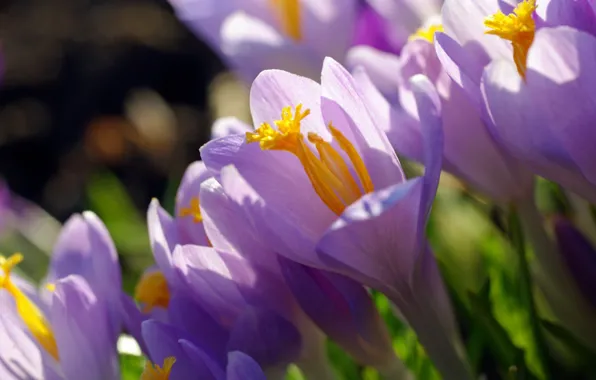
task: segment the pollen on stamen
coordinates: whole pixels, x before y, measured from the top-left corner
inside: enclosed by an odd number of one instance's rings
[[[140,380],[168,380],[170,375],[171,370],[176,361],[176,359],[172,356],[164,359],[163,365],[160,367],[159,365],[155,364],[148,360],[146,361],[144,370],[141,375]]]
[[[273,128],[269,123],[262,123],[260,127],[253,132],[246,132],[246,142],[251,143],[258,142],[262,150],[284,150],[295,154],[299,143],[303,138],[301,131],[301,121],[310,114],[310,109],[306,109],[302,111],[302,104],[298,104],[293,112],[290,106],[282,108],[281,119],[274,122],[277,129]]]
[[[301,7],[300,0],[269,0],[271,6],[278,16],[284,33],[289,37],[296,41],[302,41],[301,12]]]
[[[534,0],[525,0],[518,4],[512,13],[507,16],[500,11],[485,20],[484,24],[489,29],[484,33],[498,36],[512,43],[513,50],[513,58],[520,76],[525,77],[527,66],[527,55],[534,39],[536,29],[533,15],[537,7]]]
[[[141,278],[135,288],[135,298],[142,306],[142,312],[147,313],[156,307],[167,308],[169,304],[170,298],[169,288],[165,277],[162,272],[155,270],[157,271],[146,272]]]
[[[200,202],[198,197],[193,197],[190,201],[189,207],[182,207],[178,214],[181,217],[193,217],[193,221],[196,223],[202,222],[203,220],[200,208]]]
[[[3,274],[0,274],[0,289],[4,289],[11,295],[14,300],[17,312],[19,316],[32,335],[37,341],[55,360],[59,360],[58,348],[50,325],[37,305],[30,300],[11,280],[10,275],[15,266],[24,259],[21,253],[16,253],[8,258],[0,256],[0,268]]]
[[[444,31],[443,24],[433,24],[427,28],[421,27],[407,39],[410,41],[418,39],[423,39],[433,44],[434,40],[435,33]]]

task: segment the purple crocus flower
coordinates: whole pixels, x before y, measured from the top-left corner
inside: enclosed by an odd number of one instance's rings
[[[247,331],[236,326],[249,309],[267,310],[292,323],[284,329],[299,330],[301,340],[297,345],[303,347],[299,355],[291,358],[306,372],[312,372],[314,376],[333,376],[320,371],[330,371],[325,362],[324,337],[300,308],[297,301],[325,305],[322,310],[309,309],[308,314],[321,328],[363,363],[394,371],[403,370],[403,367],[392,352],[389,336],[366,290],[347,279],[314,273],[302,277],[303,290],[289,290],[281,268],[296,264],[279,265],[275,253],[261,244],[243,216],[242,207],[224,193],[221,185],[213,178],[205,181],[211,174],[202,163],[193,163],[186,172],[177,195],[177,218],[171,218],[159,205],[157,201],[153,201],[148,212],[150,235],[159,272],[151,271],[141,281],[137,298],[147,305],[168,308],[170,324],[175,319],[189,328],[192,323],[183,324],[185,312],[172,312],[171,295],[189,300],[183,308],[198,307],[224,331]],[[142,319],[127,300],[129,316],[136,313],[131,329],[138,338]],[[225,119],[217,124],[225,130],[238,131],[238,120],[228,119],[229,126],[224,125]],[[292,345],[286,344],[276,351],[296,352]],[[265,369],[268,364],[257,355],[253,355]],[[222,341],[235,338],[233,334]],[[181,219],[189,219],[191,223],[186,223]],[[193,240],[198,235],[202,241]],[[282,333],[278,338],[285,339]],[[268,360],[276,365],[275,360]]]
[[[249,83],[262,69],[281,68],[295,71],[307,76],[316,76],[326,55],[342,59],[352,39],[358,0],[170,0],[177,15],[193,32],[208,42],[215,51]]]
[[[596,51],[596,39],[594,35],[596,16],[588,1],[523,1],[514,9],[495,0],[469,1],[448,1],[443,10],[445,33],[437,35],[437,51],[445,69],[454,81],[460,85],[485,118],[494,136],[504,148],[538,174],[562,184],[593,202],[596,198],[594,170],[589,148],[594,142],[590,121],[594,115],[590,104],[592,97],[591,71],[586,68]],[[496,18],[499,12],[517,17],[520,32],[508,32],[501,19]]]
[[[592,7],[586,0],[568,1],[542,1],[526,0],[512,4],[495,0],[446,0],[442,14],[445,33],[437,33],[435,40],[437,54],[446,72],[463,90],[480,113],[492,135],[502,148],[537,174],[559,183],[591,201],[595,201],[594,167],[590,152],[595,136],[591,123],[594,116],[593,87],[595,83],[589,68],[596,53],[596,37],[592,34],[596,17]],[[516,204],[524,228],[536,252],[536,278],[555,314],[585,343],[594,347],[595,330],[593,326],[594,310],[582,297],[570,275],[561,264],[561,258],[543,228],[543,220],[535,208],[531,199]]]
[[[47,278],[52,280],[39,294],[32,285],[12,274],[13,269],[24,257],[18,254],[0,260],[2,272],[0,276],[0,301],[3,312],[0,318],[0,332],[2,348],[0,348],[0,378],[5,379],[77,379],[81,378],[102,380],[119,378],[119,373],[116,340],[120,332],[120,321],[114,293],[105,284],[110,283],[120,292],[119,269],[115,252],[110,249],[113,244],[102,223],[94,214],[87,212],[80,216],[74,216],[63,230],[56,246]]]
[[[429,80],[419,76],[412,80],[423,126],[427,169],[423,177],[406,180],[394,151],[382,129],[383,117],[372,112],[371,99],[365,97],[349,73],[330,57],[323,64],[321,85],[309,79],[278,70],[265,71],[259,75],[253,84],[250,95],[252,116],[259,128],[244,137],[232,136],[215,140],[202,147],[201,154],[208,168],[219,173],[225,192],[240,201],[251,224],[257,226],[260,240],[282,256],[305,265],[341,273],[366,285],[382,290],[391,298],[415,330],[433,361],[446,378],[466,379],[471,377],[459,340],[451,308],[434,259],[424,240],[424,227],[438,183],[441,163],[442,140],[439,100]]]
[[[265,375],[259,365],[252,357],[241,351],[231,351],[227,356],[225,362],[215,361],[209,350],[193,342],[191,337],[185,335],[183,331],[177,330],[173,326],[153,321],[143,322],[143,336],[149,347],[153,363],[148,361],[140,380],[181,380],[195,378],[210,380],[266,380]]]

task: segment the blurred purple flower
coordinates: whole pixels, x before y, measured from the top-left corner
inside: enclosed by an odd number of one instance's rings
[[[414,328],[430,356],[446,377],[469,379],[470,373],[462,352],[451,308],[433,256],[426,247],[424,228],[436,190],[440,173],[442,145],[439,99],[431,83],[424,76],[411,79],[423,128],[426,171],[423,177],[406,180],[397,158],[382,129],[386,118],[374,112],[373,99],[365,97],[347,71],[328,57],[323,64],[321,85],[306,78],[278,70],[265,71],[258,76],[251,89],[251,112],[258,129],[245,136],[230,136],[213,141],[202,147],[201,154],[208,168],[219,173],[224,191],[242,205],[250,223],[259,233],[260,240],[275,252],[304,265],[337,272],[384,292],[394,301]]]
[[[586,237],[574,226],[572,222],[564,218],[557,218],[554,222],[554,229],[557,239],[559,250],[562,255],[564,260],[575,279],[584,296],[589,299],[594,306],[596,306],[596,251]]]
[[[438,56],[450,77],[461,87],[478,110],[501,146],[539,175],[560,183],[594,202],[596,198],[596,172],[590,150],[596,141],[590,121],[594,118],[593,93],[594,81],[589,68],[596,52],[596,14],[587,0],[567,1],[555,0],[538,2],[534,13],[533,1],[523,0],[515,10],[525,32],[505,34],[505,27],[492,16],[501,11],[506,15],[514,11],[512,7],[496,0],[471,1],[447,0],[443,9],[444,34],[440,33],[435,37]]]
[[[249,83],[264,69],[281,68],[314,77],[319,73],[324,56],[330,56],[342,59],[351,42],[357,10],[357,0],[179,0],[169,0],[178,16],[187,26],[221,55],[223,59]]]

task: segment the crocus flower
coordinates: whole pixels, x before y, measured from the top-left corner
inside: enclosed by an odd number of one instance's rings
[[[592,105],[594,80],[589,69],[596,51],[596,37],[591,33],[596,16],[587,1],[544,1],[524,0],[513,6],[495,0],[461,1],[446,0],[442,14],[445,33],[437,33],[435,41],[438,56],[448,74],[464,91],[479,111],[494,137],[501,147],[536,173],[557,182],[592,201],[596,200],[593,176],[593,163],[589,153],[595,136],[591,126],[594,111]],[[593,346],[595,332],[593,326],[594,310],[584,300],[569,273],[565,269],[553,243],[543,230],[541,217],[530,200],[516,203],[525,230],[536,251],[536,278],[555,314],[586,343]]]
[[[423,162],[423,152],[420,121],[409,80],[414,75],[423,74],[434,82],[442,102],[442,119],[444,134],[444,147],[443,168],[461,178],[478,190],[500,202],[506,203],[516,199],[526,198],[532,190],[532,176],[523,166],[500,147],[490,134],[486,124],[482,119],[480,113],[459,86],[450,79],[437,58],[433,44],[435,31],[431,27],[426,34],[420,32],[406,43],[399,57],[385,52],[382,60],[371,56],[365,59],[348,59],[349,64],[358,66],[363,65],[367,70],[367,75],[355,70],[354,74],[363,90],[367,92],[369,97],[376,96],[376,100],[372,103],[376,108],[375,113],[388,116],[390,120],[386,122],[388,138],[399,154],[419,162]],[[382,90],[387,101],[375,94],[375,85]],[[395,105],[386,104],[397,95],[398,99]]]
[[[442,31],[440,15],[442,0],[424,0],[420,1],[404,0],[366,0],[367,5],[359,14],[358,27],[353,46],[346,55],[346,66],[353,67],[360,65],[365,67],[374,83],[384,95],[394,99],[399,81],[398,73],[400,65],[397,56],[411,39],[420,38],[432,41],[433,36],[436,31]]]
[[[275,251],[289,259],[311,267],[326,269],[346,275],[364,284],[384,291],[396,304],[407,320],[414,328],[427,351],[445,378],[466,379],[471,376],[461,350],[449,302],[434,260],[424,241],[424,227],[437,186],[440,172],[442,142],[439,101],[429,80],[419,77],[413,80],[420,116],[423,121],[427,170],[423,177],[406,180],[396,155],[380,126],[384,119],[377,115],[348,72],[331,58],[326,58],[323,67],[320,85],[309,79],[278,70],[264,71],[254,81],[250,94],[252,116],[258,128],[244,137],[233,136],[212,141],[200,149],[207,168],[219,173],[224,190],[232,197],[241,200],[250,223],[257,226],[261,240]]]
[[[116,253],[110,249],[111,240],[100,220],[94,214],[86,212],[81,216],[74,216],[65,227],[56,246],[47,278],[52,280],[39,294],[32,285],[12,274],[13,269],[24,257],[19,254],[0,259],[0,301],[2,305],[0,332],[2,347],[0,351],[0,373],[3,379],[94,379],[101,380],[119,378],[119,373],[116,340],[120,332],[120,321],[109,284],[114,285],[116,290],[120,292],[119,271]]]
[[[177,15],[189,28],[208,43],[233,68],[249,83],[262,69],[281,68],[295,71],[308,76],[316,76],[319,71],[324,57],[328,55],[342,59],[351,42],[358,0],[170,0]]]
[[[149,210],[149,225],[154,254],[160,271],[151,271],[145,275],[138,286],[137,298],[146,305],[170,308],[170,293],[181,294],[198,304],[225,331],[243,331],[236,327],[247,309],[271,310],[292,323],[284,330],[299,329],[302,349],[299,358],[293,357],[305,372],[319,372],[326,367],[323,336],[299,307],[297,301],[326,305],[320,310],[309,309],[308,315],[327,333],[363,363],[393,370],[404,369],[392,352],[389,335],[368,294],[362,287],[338,276],[327,277],[321,274],[305,275],[302,279],[303,290],[290,291],[277,261],[277,255],[257,240],[255,234],[242,216],[242,207],[229,198],[215,179],[204,180],[211,175],[202,162],[190,165],[182,181],[177,198],[177,217],[173,219],[154,200]],[[287,345],[275,351],[295,352],[292,345]],[[183,314],[170,312],[170,320]],[[253,355],[265,369],[267,363]],[[192,240],[190,236],[201,236],[202,241]],[[325,286],[325,292],[321,292],[321,286]],[[238,121],[228,119],[232,124]],[[202,184],[200,194],[197,188]]]
[[[452,1],[448,0],[443,10],[445,33],[437,35],[437,51],[446,71],[466,92],[488,122],[492,133],[505,149],[531,168],[535,173],[560,183],[592,201],[596,200],[594,169],[589,151],[595,140],[590,121],[593,117],[591,72],[588,68],[596,48],[595,26],[596,16],[588,1],[522,1],[514,8],[503,4],[501,10],[497,0],[469,1]]]
[[[213,355],[206,349],[192,342],[191,338],[187,336],[182,332],[169,325],[153,321],[143,322],[143,334],[148,344],[152,359],[158,361],[158,365],[148,360],[140,380],[181,380],[194,378],[219,380],[223,379],[232,380],[265,380],[265,375],[255,360],[242,351],[232,351],[227,355],[225,364],[213,359]]]

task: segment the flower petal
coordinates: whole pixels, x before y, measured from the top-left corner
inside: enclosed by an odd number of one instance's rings
[[[178,342],[182,339],[186,338],[184,332],[174,327],[158,321],[149,320],[142,323],[142,329],[143,337],[149,350],[149,356],[153,364],[161,366],[165,359],[169,357],[173,357],[177,360],[171,369],[170,378],[175,379],[190,379],[197,378],[198,374],[200,379],[202,376],[210,373],[201,363],[197,363],[191,360]]]
[[[366,71],[374,85],[379,89],[387,99],[396,101],[398,82],[398,75],[395,74],[399,71],[399,59],[395,54],[383,52],[372,47],[366,46],[355,46],[348,51],[346,58],[346,67],[352,71],[358,66],[362,66]]]
[[[249,356],[242,352],[238,351],[233,351],[228,354],[227,376],[226,380],[243,380],[247,379],[254,380],[266,380],[265,376],[257,362]]]
[[[216,120],[212,126],[211,135],[211,139],[216,139],[227,136],[232,135],[244,135],[245,133],[253,130],[252,126],[251,126],[240,120],[234,117],[224,117]]]
[[[208,246],[209,244],[202,222],[195,220],[194,215],[185,215],[181,210],[190,208],[193,201],[199,199],[199,194],[201,183],[214,175],[206,167],[202,161],[196,161],[188,166],[181,181],[176,197],[176,215],[175,220],[179,233],[178,235],[180,244],[194,244]]]
[[[116,378],[120,375],[116,348],[116,344],[110,324],[108,310],[104,301],[96,296],[84,278],[78,275],[70,275],[56,283],[56,289],[53,296],[50,319],[57,345],[62,369],[66,379],[94,379],[99,380]]]
[[[393,359],[391,344],[388,332],[375,307],[367,291],[359,284],[343,276],[304,266],[282,257],[278,257],[286,281],[304,311],[332,340],[336,342],[360,363],[367,365],[382,366]]]
[[[339,63],[328,57],[324,62],[321,78],[322,96],[330,101],[324,109],[324,115],[326,123],[331,122],[352,142],[364,161],[375,187],[379,188],[404,181],[404,176],[399,161],[384,132],[382,124],[386,119],[373,114],[364,100],[356,83],[352,77]],[[343,116],[336,108],[331,106],[335,102],[343,112]],[[337,111],[332,113],[331,109]]]
[[[177,280],[173,274],[172,263],[172,252],[179,241],[178,233],[175,222],[172,218],[160,205],[158,199],[153,199],[150,204],[147,214],[147,221],[151,246],[156,263],[168,281],[169,286],[174,286]]]
[[[563,0],[541,0],[536,10],[536,14],[544,21],[546,26],[554,27],[563,25],[572,27],[578,30],[584,31],[596,36],[596,13],[593,7],[593,2],[588,0],[577,0],[573,1]]]
[[[302,342],[300,333],[291,322],[274,312],[251,308],[247,308],[236,321],[230,332],[230,339],[227,346],[229,351],[241,351],[252,357],[263,369],[276,368],[282,368],[295,361],[300,355]]]
[[[214,380],[224,379],[225,377],[224,369],[222,363],[212,357],[204,350],[187,340],[182,339],[178,343],[195,366],[199,366],[207,372],[202,376],[207,376],[208,372]]]
[[[243,12],[235,12],[224,20],[221,31],[221,48],[224,54],[240,72],[246,81],[252,81],[261,71],[266,69],[281,68],[311,78],[316,78],[320,70],[322,58],[307,46],[300,44],[296,44],[293,40],[277,31],[274,27],[264,21]]]
[[[511,60],[512,49],[504,40],[499,37],[491,35],[485,35],[486,28],[484,24],[485,19],[500,10],[498,0],[445,0],[442,10],[442,17],[445,33],[456,40],[463,46],[472,41],[480,43],[488,54],[493,59],[506,59]]]

